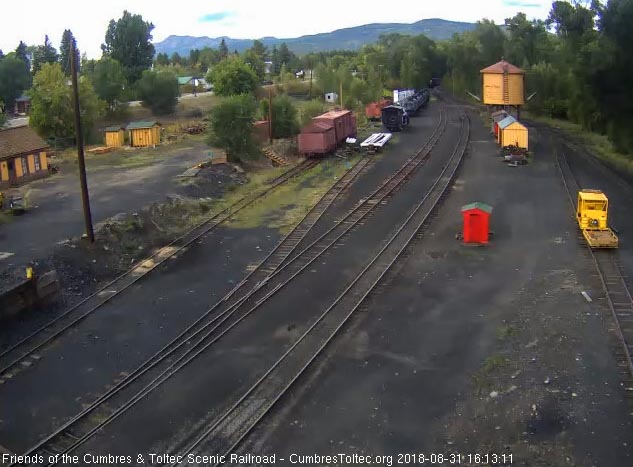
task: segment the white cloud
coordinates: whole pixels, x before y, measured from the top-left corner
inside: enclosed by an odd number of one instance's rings
[[[18,21],[4,21],[0,36],[0,48],[6,53],[14,49],[21,39],[29,44],[42,44],[46,33],[57,48],[64,29],[71,29],[78,41],[78,47],[92,58],[100,57],[100,46],[110,19],[118,19],[125,9],[138,14],[155,25],[154,41],[159,41],[170,35],[227,36],[238,38],[256,38],[265,36],[290,37],[317,33],[374,22],[414,22],[421,19],[434,18],[472,22],[485,17],[500,23],[520,10],[525,11],[529,17],[545,18],[550,8],[551,2],[536,0],[486,0],[482,2],[470,0],[402,0],[393,6],[377,0],[361,1],[322,0],[315,3],[296,1],[270,0],[266,2],[242,0],[215,0],[211,2],[175,2],[171,0],[113,0],[101,1],[79,0],[31,0],[27,3],[4,0],[2,7],[2,18],[22,18]],[[209,22],[199,21],[202,16],[230,12],[227,18]],[[523,2],[528,6],[516,6]]]

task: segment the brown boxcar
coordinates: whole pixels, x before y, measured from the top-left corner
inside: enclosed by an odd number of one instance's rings
[[[357,123],[356,118],[352,113],[349,121],[350,123],[350,128],[348,136],[351,137],[355,137],[357,133]]]
[[[298,136],[298,148],[300,153],[306,155],[325,155],[335,150],[337,143],[334,128],[327,122],[315,121],[302,129],[301,133]]]
[[[352,112],[348,110],[333,110],[313,118],[313,122],[322,122],[327,124],[334,128],[336,144],[340,144],[344,142],[348,136],[355,134],[355,128],[353,128],[352,119]]]

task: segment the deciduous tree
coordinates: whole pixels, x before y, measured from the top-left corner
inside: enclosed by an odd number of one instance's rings
[[[209,140],[209,144],[225,149],[229,161],[238,161],[242,159],[256,158],[259,154],[257,147],[253,140],[253,124],[257,109],[257,104],[253,96],[249,94],[244,94],[227,97],[211,109],[211,132]]]
[[[208,77],[214,86],[214,93],[220,96],[226,96],[244,94],[254,94],[259,85],[259,81],[257,76],[253,70],[239,57],[230,57],[213,67]]]
[[[15,101],[30,85],[31,79],[31,75],[27,70],[23,61],[16,57],[16,54],[12,53],[0,60],[0,100],[4,102],[5,109],[13,109]]]
[[[272,98],[272,133],[274,138],[288,138],[298,133],[299,129],[299,125],[297,117],[297,110],[288,96],[283,95]],[[269,104],[268,100],[262,100],[261,104],[262,115],[268,117],[268,108]]]
[[[176,75],[168,71],[158,71],[146,70],[143,74],[142,78],[138,81],[137,86],[138,92],[144,106],[149,107],[155,115],[165,115],[174,113],[177,104],[180,91]]]
[[[31,99],[30,125],[36,129],[41,136],[48,137],[54,137],[72,141],[75,133],[74,122],[74,109],[72,101],[72,90],[68,83],[68,79],[63,72],[60,63],[49,64],[45,63],[34,77],[32,87],[28,93]],[[81,116],[84,132],[88,134],[99,116],[103,114],[106,104],[98,98],[89,79],[83,75],[79,81],[79,92]]]
[[[99,97],[107,103],[109,111],[115,111],[121,100],[127,83],[123,67],[120,63],[110,57],[103,57],[96,62],[92,76],[95,91]]]
[[[132,14],[125,10],[122,17],[118,21],[110,20],[105,37],[105,43],[101,46],[104,54],[116,60],[123,65],[129,83],[134,83],[139,80],[144,71],[151,67],[155,50],[151,42],[154,26],[151,22],[144,21],[141,15]]]

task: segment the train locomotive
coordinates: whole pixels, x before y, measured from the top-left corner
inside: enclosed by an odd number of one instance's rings
[[[409,123],[409,115],[403,107],[397,104],[395,104],[384,107],[381,112],[381,118],[383,126],[389,131],[394,132],[403,130]]]

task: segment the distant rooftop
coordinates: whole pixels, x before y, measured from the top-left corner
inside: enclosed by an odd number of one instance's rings
[[[506,73],[511,74],[525,74],[524,70],[502,59],[502,60],[492,65],[485,68],[480,71],[481,73],[494,74],[502,74]]]
[[[153,128],[156,125],[160,125],[158,122],[154,121],[138,121],[136,122],[132,122],[126,126],[125,130]]]

